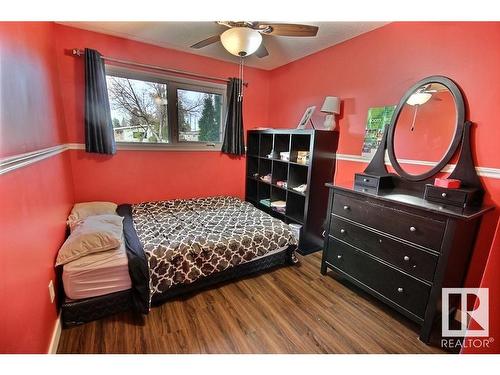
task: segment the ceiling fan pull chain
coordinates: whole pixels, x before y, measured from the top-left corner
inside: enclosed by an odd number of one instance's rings
[[[239,72],[238,92],[238,101],[242,101],[243,93],[243,75],[244,63],[244,59],[241,55],[240,57]]]

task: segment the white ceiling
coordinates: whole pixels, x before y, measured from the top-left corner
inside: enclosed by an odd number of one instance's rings
[[[226,28],[213,22],[60,22],[64,24],[70,26],[139,41],[164,47],[206,56],[225,61],[238,62],[238,58],[230,54],[218,43],[196,50],[188,47],[193,44],[210,36],[222,33]],[[268,70],[273,69],[328,47],[385,25],[385,22],[303,22],[309,24],[319,26],[319,31],[316,37],[301,37],[264,36],[264,43],[269,52],[268,56],[260,59],[255,56],[251,56],[246,59],[245,65]],[[77,47],[82,48],[86,46],[68,46],[68,48]]]

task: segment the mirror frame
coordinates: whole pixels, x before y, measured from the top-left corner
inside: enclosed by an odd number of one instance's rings
[[[403,96],[395,110],[388,129],[388,134],[387,149],[389,158],[392,166],[399,176],[411,181],[420,181],[428,179],[442,170],[452,158],[461,142],[464,127],[465,117],[465,109],[463,96],[457,84],[447,77],[441,76],[431,76],[423,79],[412,86]],[[394,146],[394,136],[396,124],[402,109],[409,97],[420,87],[430,83],[438,83],[443,85],[450,90],[454,98],[457,112],[457,123],[455,133],[447,151],[440,161],[432,168],[428,171],[418,175],[413,175],[405,172],[399,163],[395,155]]]

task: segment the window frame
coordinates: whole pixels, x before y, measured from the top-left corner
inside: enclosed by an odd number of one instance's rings
[[[168,143],[132,142],[125,142],[115,141],[118,150],[147,150],[170,151],[221,151],[224,126],[224,119],[227,108],[227,86],[224,84],[173,76],[147,71],[127,68],[109,64],[105,64],[105,70],[106,76],[110,76],[167,84],[167,108],[168,130]],[[220,142],[199,142],[179,141],[178,108],[178,98],[177,91],[178,89],[208,93],[222,96],[221,123],[221,138]]]

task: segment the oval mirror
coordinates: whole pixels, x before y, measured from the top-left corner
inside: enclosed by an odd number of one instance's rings
[[[399,175],[409,180],[416,181],[427,179],[441,170],[449,161],[455,152],[460,142],[463,129],[464,117],[464,106],[461,92],[454,82],[445,77],[433,76],[419,82],[406,93],[395,110],[388,133],[388,153],[393,167]]]

